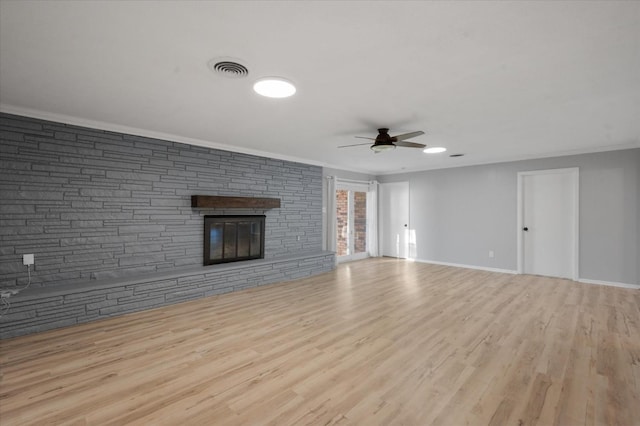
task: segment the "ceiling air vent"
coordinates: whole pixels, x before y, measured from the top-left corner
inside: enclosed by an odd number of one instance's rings
[[[231,60],[223,59],[213,59],[207,63],[209,67],[216,74],[230,78],[242,78],[248,76],[248,69],[243,65],[237,62]]]

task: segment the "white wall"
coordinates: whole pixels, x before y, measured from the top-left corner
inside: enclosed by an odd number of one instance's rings
[[[410,181],[410,223],[416,234],[416,259],[509,270],[517,270],[516,188],[517,172],[523,171],[575,167],[580,168],[580,279],[640,285],[640,149],[626,150],[477,166],[455,168],[376,177],[381,182]],[[495,258],[489,258],[488,250],[494,250]]]

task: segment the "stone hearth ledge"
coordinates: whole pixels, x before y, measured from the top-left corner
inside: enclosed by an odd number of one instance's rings
[[[175,269],[168,271],[162,271],[129,277],[119,277],[100,280],[91,280],[81,285],[76,284],[70,285],[57,285],[49,287],[31,287],[10,298],[11,302],[26,301],[45,297],[64,296],[76,293],[82,293],[95,290],[102,290],[114,287],[127,286],[160,280],[182,278],[205,274],[213,274],[251,267],[256,267],[320,257],[336,254],[330,251],[315,251],[313,252],[302,252],[297,254],[274,258],[252,260]]]
[[[87,282],[83,285],[61,285],[29,288],[10,299],[11,305],[7,314],[0,317],[0,340],[88,322],[226,293],[312,276],[333,270],[335,266],[335,253],[327,251],[313,251],[284,257],[254,260],[223,264],[183,268],[129,277],[112,278]]]

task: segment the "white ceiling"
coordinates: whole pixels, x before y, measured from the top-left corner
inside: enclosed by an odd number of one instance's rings
[[[640,146],[640,1],[530,2],[346,2],[64,1],[0,1],[0,104],[2,111],[95,126],[349,170],[381,174]],[[375,136],[377,127],[391,127],[391,135],[418,130],[427,132],[411,141],[449,148],[446,154],[428,155],[417,149],[402,148],[376,155],[366,146],[338,149],[340,145],[363,142],[353,136]],[[289,99],[265,99],[252,92],[252,83],[261,76],[286,76],[297,85],[298,93]],[[235,57],[249,68],[249,77],[231,80],[210,72],[206,62],[215,57]],[[453,153],[467,154],[460,158],[448,158]]]

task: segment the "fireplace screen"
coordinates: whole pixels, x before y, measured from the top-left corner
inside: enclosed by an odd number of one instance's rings
[[[264,257],[264,237],[265,215],[255,215],[253,216],[204,216],[204,265],[262,258]]]

